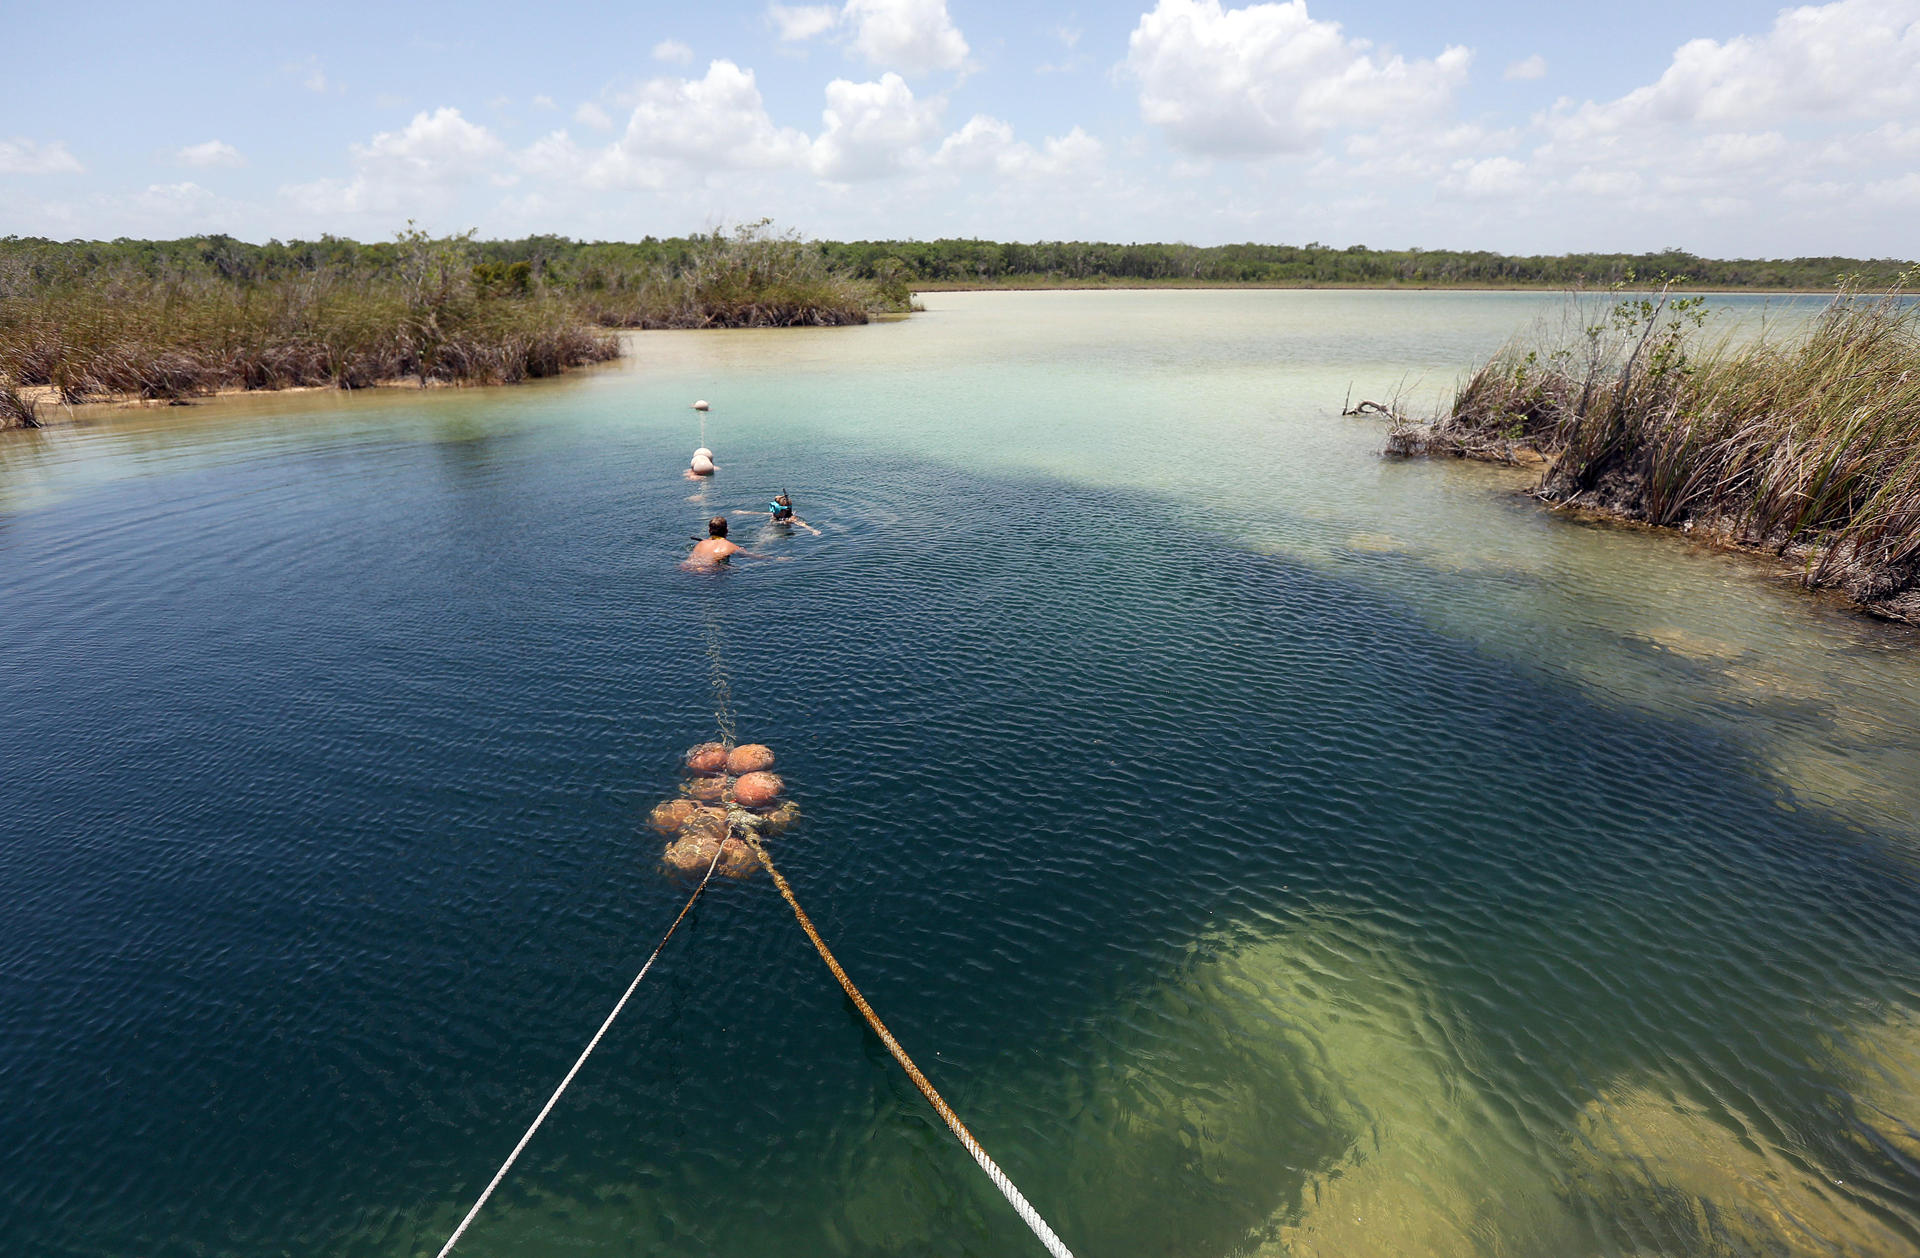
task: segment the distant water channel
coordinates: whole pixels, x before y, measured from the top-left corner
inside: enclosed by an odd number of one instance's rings
[[[746,737],[771,742],[806,817],[775,852],[827,937],[927,1072],[1082,1258],[1254,1255],[1913,1254],[1920,1230],[1920,643],[1772,580],[1747,560],[1542,512],[1498,469],[1381,461],[1379,425],[1339,416],[1344,396],[1438,398],[1474,360],[1560,303],[1532,295],[1162,292],[940,295],[910,321],[822,331],[646,334],[611,368],[517,389],[296,395],[109,416],[0,442],[0,1249],[72,1258],[432,1255],[678,908],[644,815],[675,788],[678,752],[715,731],[707,636],[714,634]],[[1016,1255],[1040,1251],[868,1034],[763,878],[714,889],[457,1252],[468,1255]],[[705,578],[674,566],[704,516],[786,489],[824,537],[744,537],[780,559]],[[679,472],[701,435],[694,397],[722,469],[701,502]]]

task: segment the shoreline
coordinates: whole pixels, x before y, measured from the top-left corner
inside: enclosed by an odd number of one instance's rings
[[[1528,444],[1500,452],[1436,452],[1413,454],[1386,451],[1387,457],[1412,461],[1457,460],[1491,466],[1504,465],[1536,475],[1535,483],[1511,491],[1532,501],[1537,508],[1580,525],[1623,529],[1682,542],[1713,552],[1738,556],[1753,562],[1761,577],[1791,585],[1800,595],[1882,624],[1920,631],[1920,591],[1905,590],[1882,600],[1861,599],[1848,592],[1841,583],[1811,583],[1806,575],[1825,553],[1820,547],[1800,542],[1783,550],[1776,545],[1742,540],[1728,523],[1717,519],[1689,520],[1679,524],[1653,524],[1623,508],[1588,500],[1586,495],[1554,500],[1541,492],[1557,458]]]
[[[913,285],[914,295],[930,293],[997,291],[1001,292],[1219,290],[1518,293],[1563,293],[1583,291],[1566,284],[1511,284],[1501,285],[1399,281],[1367,283],[1179,280],[1081,280],[991,281],[946,281]],[[1719,296],[1747,295],[1832,297],[1832,288],[1756,286],[1686,289],[1687,294]]]
[[[52,426],[76,424],[117,412],[183,409],[241,399],[275,397],[305,393],[347,395],[371,391],[392,392],[403,390],[426,391],[509,388],[526,382],[469,382],[408,376],[384,379],[360,386],[297,384],[263,388],[224,387],[179,398],[145,397],[133,394],[103,395],[75,403],[61,402],[57,387],[49,385],[18,386],[18,392],[37,408],[37,424],[11,426],[8,431],[35,431]]]
[[[293,383],[267,387],[226,386],[178,397],[148,397],[132,393],[104,394],[73,403],[62,402],[57,385],[18,385],[15,391],[38,411],[36,424],[0,424],[0,431],[35,431],[51,426],[76,424],[117,412],[188,408],[234,400],[304,394],[349,395],[366,392],[429,391],[514,388],[539,380],[556,380],[580,372],[602,368],[627,356],[626,340],[641,333],[639,328],[598,327],[594,331],[615,337],[621,344],[619,352],[606,359],[574,364],[553,375],[512,380],[455,379],[409,375],[383,378],[361,385]]]

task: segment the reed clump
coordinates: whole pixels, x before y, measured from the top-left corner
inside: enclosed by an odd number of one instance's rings
[[[652,329],[730,327],[840,326],[867,323],[874,314],[906,307],[906,294],[884,291],[884,285],[838,272],[829,265],[825,252],[794,233],[776,231],[766,220],[689,239],[682,255],[669,264],[616,277],[581,296],[595,321],[607,326]]]
[[[0,374],[0,429],[15,428],[39,428],[37,401],[21,389],[17,382],[4,374]]]
[[[1808,586],[1838,588],[1871,610],[1920,624],[1920,306],[1899,287],[1872,294],[1848,285],[1804,331],[1739,340],[1706,337],[1703,299],[1661,294],[1618,300],[1599,318],[1579,323],[1538,345],[1508,344],[1459,389],[1449,413],[1432,424],[1395,424],[1389,452],[1508,459],[1527,448],[1550,459],[1535,492],[1542,498],[1663,526],[1693,530],[1796,560]]]
[[[0,237],[0,427],[32,424],[39,390],[70,403],[113,397],[176,399],[220,391],[318,385],[351,388],[404,380],[432,383],[511,383],[618,356],[621,344],[610,328],[761,327],[866,323],[874,313],[908,308],[910,295],[898,275],[857,279],[829,263],[827,249],[760,221],[729,232],[626,244],[534,237],[519,241],[476,241],[471,233],[439,240],[410,229],[390,242],[365,245],[336,238],[255,245],[220,236],[164,241],[64,242]]]
[[[214,270],[153,272],[129,265],[17,267],[0,276],[0,376],[26,386],[49,386],[67,404],[107,397],[176,399],[222,391],[325,385],[355,389],[389,381],[510,383],[617,356],[618,339],[588,326],[567,300],[538,290],[494,291],[478,280],[465,237],[435,240],[410,232],[388,266],[328,264],[264,275],[224,274]]]

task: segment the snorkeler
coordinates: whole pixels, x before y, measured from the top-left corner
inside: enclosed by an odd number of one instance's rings
[[[773,559],[778,563],[779,555],[756,555],[745,546],[729,542],[726,533],[726,517],[717,514],[713,519],[707,520],[707,535],[694,547],[685,564],[690,569],[713,569],[732,559],[733,555],[744,555],[749,559]]]
[[[770,502],[767,511],[736,510],[734,514],[749,515],[768,515],[773,524],[796,525],[807,530],[816,537],[821,535],[821,531],[796,515],[789,493],[784,490]]]

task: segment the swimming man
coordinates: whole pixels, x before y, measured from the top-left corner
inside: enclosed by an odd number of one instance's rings
[[[728,539],[728,522],[724,517],[716,516],[708,521],[708,536],[697,543],[683,566],[698,568],[711,568],[728,563],[734,555],[743,555],[750,558],[769,558],[749,551]]]

